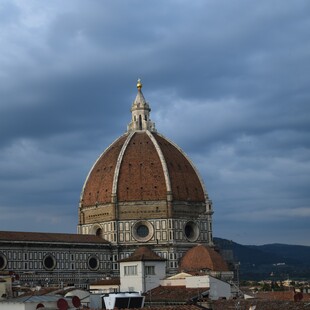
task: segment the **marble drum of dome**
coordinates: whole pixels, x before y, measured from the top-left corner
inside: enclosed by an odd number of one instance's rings
[[[142,82],[138,81],[138,92],[131,108],[131,120],[127,127],[126,133],[114,141],[99,157],[90,170],[82,190],[79,208],[79,219],[78,232],[82,234],[96,234],[109,241],[112,245],[127,246],[145,243],[156,245],[179,244],[185,246],[194,243],[203,243],[212,246],[212,205],[198,172],[186,154],[175,144],[159,133],[150,118],[151,109],[142,92]]]

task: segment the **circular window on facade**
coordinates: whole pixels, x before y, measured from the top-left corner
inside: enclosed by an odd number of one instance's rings
[[[190,221],[185,224],[184,231],[186,237],[189,241],[193,241],[192,242],[197,240],[199,236],[199,229],[197,223],[193,222],[194,221]]]
[[[153,225],[150,222],[146,221],[140,221],[135,223],[132,229],[132,233],[134,238],[138,241],[144,242],[148,241],[153,237],[154,231]]]
[[[50,254],[46,255],[43,259],[43,267],[47,270],[51,270],[55,269],[56,265],[56,261],[54,257]]]
[[[7,264],[7,260],[4,254],[0,253],[0,270],[4,270],[5,269]]]
[[[92,256],[88,258],[88,268],[91,270],[97,270],[99,267],[99,261],[97,257],[96,256]]]
[[[149,232],[149,230],[147,226],[143,224],[142,224],[138,226],[136,230],[138,236],[142,238],[144,238],[148,236]]]

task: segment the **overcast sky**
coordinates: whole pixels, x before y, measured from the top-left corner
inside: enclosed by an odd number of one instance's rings
[[[230,239],[242,244],[284,243],[310,245],[310,5],[310,1],[280,0],[240,1],[236,0],[154,1],[62,1],[1,0],[0,8],[0,230],[55,232],[76,233],[79,196],[88,172],[99,155],[119,136],[125,132],[130,119],[130,107],[137,93],[136,84],[137,78],[142,78],[144,95],[152,109],[151,116],[159,132],[175,142],[187,153],[201,173],[214,208],[213,224],[214,236]]]

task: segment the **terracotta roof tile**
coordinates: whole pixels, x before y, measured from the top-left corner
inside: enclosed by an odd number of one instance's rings
[[[135,251],[130,257],[120,260],[120,262],[141,261],[162,261],[166,260],[164,259],[159,256],[148,247],[138,247]]]
[[[215,310],[239,309],[248,309],[252,306],[256,306],[256,310],[296,310],[307,309],[306,305],[309,303],[305,302],[284,301],[274,300],[273,301],[267,300],[260,300],[256,299],[248,300],[239,299],[237,300],[218,300],[212,302],[212,309]]]
[[[64,243],[81,243],[109,244],[109,242],[97,236],[93,235],[72,234],[56,233],[50,233],[28,232],[4,231],[0,231],[0,241],[5,241],[38,242]]]
[[[292,290],[288,291],[273,291],[275,292],[270,291],[262,292],[258,292],[256,295],[256,297],[260,299],[271,300],[282,300],[293,301],[294,299],[295,292]],[[310,294],[303,293],[303,301],[310,301]]]
[[[190,301],[190,299],[195,297],[199,295],[198,294],[203,292],[204,290],[208,290],[208,288],[186,288],[186,286],[158,286],[147,293],[146,297],[146,301],[161,302],[169,301],[170,302],[186,302]]]
[[[95,282],[89,284],[92,285],[120,285],[120,278],[118,278],[114,277],[116,278],[105,279],[99,280]]]

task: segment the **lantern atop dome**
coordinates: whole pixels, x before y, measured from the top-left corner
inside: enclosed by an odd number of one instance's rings
[[[131,121],[127,127],[127,131],[129,132],[136,131],[144,131],[148,130],[149,131],[156,132],[155,125],[150,119],[150,113],[151,109],[149,105],[146,101],[142,92],[142,83],[140,77],[137,82],[137,86],[138,92],[134,101],[131,108],[132,117]]]

